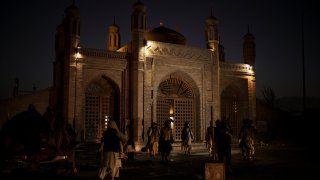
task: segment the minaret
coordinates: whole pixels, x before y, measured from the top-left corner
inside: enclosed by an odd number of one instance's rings
[[[212,51],[216,51],[218,46],[218,21],[213,15],[212,9],[210,15],[206,20],[206,38],[207,48],[211,50]]]
[[[131,105],[129,109],[131,110],[130,114],[130,118],[133,123],[134,129],[136,130],[134,133],[134,139],[138,144],[142,143],[143,135],[143,122],[142,124],[143,119],[144,111],[143,112],[144,106],[144,72],[145,52],[144,45],[145,47],[144,35],[146,31],[146,6],[139,0],[133,5],[133,11],[131,15],[131,22],[132,44],[132,55],[129,63],[130,67],[130,105]]]
[[[80,37],[80,13],[78,8],[75,4],[75,1],[73,0],[73,4],[66,8],[65,13],[64,24],[66,37],[68,40],[67,44],[69,44],[70,52],[73,53],[77,50],[77,47],[79,47]]]
[[[213,9],[211,9],[211,11],[210,16],[206,19],[205,32],[206,44],[206,48],[210,50],[212,54],[212,80],[211,85],[212,83],[211,89],[215,89],[212,94],[213,98],[218,99],[220,99],[220,89],[219,91],[220,85],[220,61],[222,57],[220,57],[220,50],[223,50],[223,48],[219,49],[218,45],[219,39],[218,40],[219,35],[218,30],[218,21],[213,15]],[[219,108],[212,108],[218,105],[219,106],[218,102],[214,102],[212,101],[207,104],[210,106],[211,112],[211,119],[219,118],[220,114],[220,112]]]
[[[55,91],[53,95],[55,98],[51,100],[51,104],[56,105],[59,115],[71,123],[74,112],[72,107],[74,106],[73,101],[75,85],[74,86],[75,78],[75,65],[75,55],[78,49],[80,42],[80,15],[78,7],[75,4],[74,0],[71,5],[65,9],[65,13],[61,24],[56,29],[55,43],[56,59],[54,63],[54,89]]]
[[[115,23],[115,17],[113,23],[114,24],[112,24],[108,27],[107,38],[107,50],[111,51],[115,51],[119,49],[120,45],[120,30],[119,26]]]
[[[225,57],[224,46],[222,45],[220,37],[219,38],[218,48],[219,54],[219,61],[224,62],[225,62]]]
[[[243,40],[243,51],[244,63],[247,64],[254,66],[255,64],[256,49],[255,46],[255,40],[254,36],[250,33],[249,26],[248,27],[248,31],[246,35],[244,35]]]
[[[248,25],[248,30],[247,34],[244,35],[243,40],[243,53],[244,63],[250,65],[251,67],[251,71],[248,71],[248,77],[247,75],[248,81],[248,96],[249,114],[249,118],[255,121],[256,121],[256,83],[255,64],[255,58],[256,54],[255,45],[255,40],[254,36],[250,33],[249,27]]]

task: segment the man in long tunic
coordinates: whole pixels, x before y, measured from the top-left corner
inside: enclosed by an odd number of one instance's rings
[[[211,158],[213,159],[216,160],[215,149],[214,131],[214,121],[212,120],[210,121],[210,125],[211,126],[207,127],[206,134],[206,146],[209,152],[210,159]]]
[[[243,122],[243,124],[240,130],[238,138],[239,140],[239,145],[242,151],[243,159],[252,160],[254,157],[255,152],[254,141],[256,130],[252,123],[252,120],[248,119],[244,119]]]
[[[185,122],[184,127],[183,127],[181,136],[182,142],[182,147],[181,145],[183,152],[184,150],[185,154],[189,154],[190,156],[191,150],[192,147],[191,147],[193,136],[193,134],[190,128],[190,124],[189,122]]]

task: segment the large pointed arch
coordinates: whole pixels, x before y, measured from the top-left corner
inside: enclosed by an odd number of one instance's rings
[[[85,137],[86,141],[92,141],[99,142],[106,127],[106,120],[114,120],[119,126],[120,120],[119,116],[120,116],[119,92],[119,88],[113,80],[103,74],[101,77],[96,79],[89,83],[85,89],[85,111],[84,113],[85,117],[84,121],[85,133]]]
[[[196,132],[200,131],[199,112],[199,92],[197,87],[195,83],[190,76],[185,73],[181,72],[175,72],[166,76],[159,84],[157,90],[157,96],[156,115],[157,123],[162,127],[163,123],[171,117],[174,119],[173,128],[174,135],[176,141],[181,141],[181,133],[183,125],[188,120],[195,135],[195,140],[200,139],[200,134]]]
[[[241,105],[243,104],[243,100],[240,88],[233,84],[228,86],[222,91],[221,96],[221,115],[222,119],[225,119],[230,125],[234,135],[235,138],[239,132],[241,125],[241,119],[243,119],[244,110]]]

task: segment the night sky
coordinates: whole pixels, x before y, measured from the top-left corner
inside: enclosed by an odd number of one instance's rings
[[[187,37],[187,45],[205,48],[205,19],[210,16],[211,9],[213,9],[213,14],[219,21],[219,30],[221,42],[225,49],[226,62],[243,63],[242,50],[242,37],[248,32],[248,26],[256,41],[256,54],[257,96],[261,98],[261,91],[265,86],[273,89],[277,97],[292,96],[302,96],[302,36],[301,15],[303,10],[305,11],[304,22],[306,92],[307,96],[320,97],[320,60],[319,56],[320,28],[320,15],[317,11],[316,1],[307,1],[273,0],[265,1],[243,0],[199,0],[195,1],[169,0],[141,0],[147,7],[147,28],[151,29],[159,26],[160,21],[167,27],[175,30]],[[73,0],[51,0],[47,1],[3,1],[1,7],[1,50],[0,73],[1,81],[0,98],[6,98],[11,96],[15,77],[20,79],[20,90],[32,90],[34,84],[40,90],[50,87],[53,83],[54,41],[55,29],[61,22],[65,8],[71,4]],[[120,28],[121,46],[129,42],[131,38],[130,25],[132,6],[136,0],[76,0],[76,5],[80,8],[81,22],[81,47],[105,49],[107,28],[112,23],[114,18]]]

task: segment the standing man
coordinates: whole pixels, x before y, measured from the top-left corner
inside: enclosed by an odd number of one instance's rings
[[[216,153],[215,148],[214,133],[215,133],[214,128],[215,128],[213,123],[215,122],[212,120],[210,121],[210,125],[211,126],[207,127],[206,134],[206,146],[208,149],[209,153],[209,157],[213,159],[214,160],[216,160],[216,155],[215,155]]]
[[[191,148],[192,148],[191,145],[193,137],[193,134],[190,128],[190,124],[187,120],[187,122],[185,122],[181,135],[182,143],[182,150],[186,151],[185,152],[185,154],[189,154],[190,156]]]
[[[222,119],[220,127],[220,134],[219,138],[218,157],[218,161],[221,163],[225,163],[226,169],[229,174],[233,173],[232,172],[231,167],[231,150],[232,134],[232,130],[228,120],[224,119]]]
[[[121,166],[122,168],[122,163],[120,157],[121,148],[122,144],[127,142],[127,139],[125,135],[119,130],[117,125],[115,121],[111,120],[108,123],[107,128],[103,134],[102,140],[103,144],[102,151],[102,157],[101,164],[98,175],[101,180],[108,176],[111,176],[111,180],[115,180],[114,179],[119,177],[119,171]]]
[[[215,148],[214,146],[215,152],[215,159],[216,161],[220,161],[221,160],[222,152],[223,152],[222,147],[221,133],[222,131],[221,125],[221,121],[222,120],[218,119],[215,121],[214,134],[214,140]]]
[[[151,158],[155,158],[157,156],[158,152],[158,144],[160,133],[160,131],[157,124],[158,123],[152,122],[151,128],[151,132],[149,142],[149,150],[151,157]]]
[[[239,140],[239,145],[242,151],[243,159],[251,160],[254,159],[255,150],[254,143],[254,142],[256,131],[255,127],[253,125],[252,120],[248,119],[244,119],[243,122],[243,124],[240,130],[238,138]]]
[[[134,136],[134,132],[133,123],[131,120],[129,124],[127,127],[128,140],[126,144],[126,150],[128,154],[128,160],[134,160],[135,147]]]
[[[161,128],[159,140],[159,150],[161,154],[162,158],[162,161],[169,162],[168,156],[169,156],[173,148],[172,145],[174,141],[173,134],[172,130],[170,126],[171,121],[169,120],[167,120],[164,125],[165,126]]]

